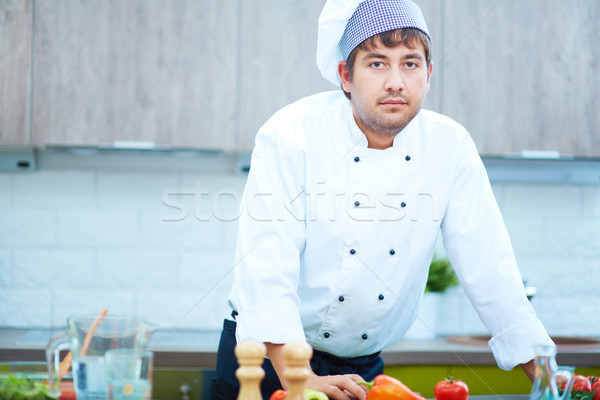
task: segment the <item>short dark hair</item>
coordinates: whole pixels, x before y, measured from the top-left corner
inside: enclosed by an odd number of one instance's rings
[[[351,78],[356,56],[356,54],[359,49],[364,50],[368,50],[375,47],[377,39],[386,47],[394,47],[402,45],[413,48],[416,40],[420,40],[423,45],[425,53],[427,69],[429,72],[429,67],[431,64],[431,42],[428,36],[420,30],[415,28],[401,28],[403,29],[390,30],[371,37],[363,41],[355,48],[352,51],[348,57],[345,67]],[[342,89],[347,98],[351,99],[351,94],[345,91],[342,86]]]

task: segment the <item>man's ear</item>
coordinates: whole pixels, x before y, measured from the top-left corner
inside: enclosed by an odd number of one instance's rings
[[[343,90],[349,93],[351,92],[349,71],[346,68],[346,62],[344,61],[340,61],[338,65],[338,74],[340,77]]]
[[[433,62],[431,62],[429,66],[427,80],[427,91],[429,91],[430,87],[430,80],[433,69]]]

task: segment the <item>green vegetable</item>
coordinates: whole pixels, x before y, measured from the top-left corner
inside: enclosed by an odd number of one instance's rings
[[[444,292],[447,288],[458,285],[460,283],[448,258],[438,258],[436,255],[431,262],[425,292]]]
[[[328,400],[328,396],[325,394],[319,391],[313,389],[305,388],[304,390],[305,398],[308,400]]]
[[[9,374],[7,375],[0,375],[0,400],[55,400],[55,397],[51,396],[46,386],[32,379],[27,377]]]
[[[594,396],[594,392],[593,391],[589,392],[585,391],[572,391],[570,395],[570,399],[575,400],[592,400]],[[558,391],[562,394],[562,389]]]

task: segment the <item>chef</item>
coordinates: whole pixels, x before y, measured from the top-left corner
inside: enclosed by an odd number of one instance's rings
[[[441,232],[446,251],[469,298],[492,337],[489,344],[499,367],[508,371],[519,364],[533,377],[534,344],[553,344],[526,297],[512,247],[480,157],[468,132],[451,118],[420,108],[429,89],[432,71],[430,34],[418,5],[409,0],[328,0],[319,19],[317,63],[322,75],[342,89],[306,97],[278,111],[258,130],[249,176],[243,197],[231,295],[232,318],[225,320],[218,353],[214,398],[231,400],[237,396],[236,363],[233,351],[236,342],[251,340],[264,342],[267,346],[266,373],[262,388],[265,399],[279,386],[284,366],[281,353],[283,343],[308,341],[315,350],[307,386],[324,392],[332,399],[363,398],[366,390],[356,381],[372,379],[384,369],[379,352],[398,341],[413,323],[425,286],[436,239]]]

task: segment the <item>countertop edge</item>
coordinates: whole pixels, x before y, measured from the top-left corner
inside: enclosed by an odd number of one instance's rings
[[[469,345],[449,341],[443,337],[415,340],[405,339],[383,351],[381,354],[385,364],[391,366],[418,365],[464,365],[493,366],[497,365],[490,349],[485,345]],[[171,333],[175,335],[169,339],[165,336],[161,336],[155,343],[150,343],[149,348],[155,352],[155,366],[159,367],[196,368],[214,369],[216,364],[216,351],[218,344],[218,332],[204,332],[204,337],[202,332]],[[25,343],[22,339],[29,330],[25,329],[0,329],[0,362],[23,361],[46,361],[45,344],[41,341],[29,343]],[[583,349],[562,348],[558,347],[557,362],[562,365],[572,365],[580,367],[589,367],[600,366],[600,347]]]
[[[462,365],[497,366],[491,352],[471,351],[456,352],[442,351],[426,351],[422,350],[408,351],[395,351],[381,352],[385,365],[392,366],[415,365]],[[217,355],[215,350],[196,351],[192,350],[181,351],[172,349],[168,350],[154,349],[155,355],[154,365],[159,368],[173,367],[182,368],[201,368],[214,369],[216,365]],[[594,352],[566,352],[557,354],[557,362],[562,365],[573,365],[579,367],[587,367],[600,366],[600,353]],[[37,349],[15,348],[10,349],[0,348],[0,362],[21,361],[46,361],[45,349]]]

